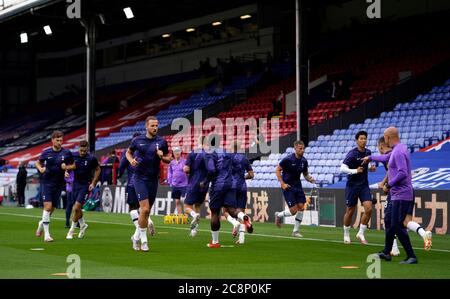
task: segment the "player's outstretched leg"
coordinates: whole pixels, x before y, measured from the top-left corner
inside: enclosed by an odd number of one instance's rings
[[[293,215],[290,210],[291,209],[287,208],[283,211],[277,212],[275,212],[275,223],[280,229],[282,225],[282,220],[284,217],[288,217]]]
[[[139,224],[140,239],[141,245],[141,251],[148,252],[149,250],[147,235],[148,225],[148,219],[150,212],[150,208],[149,201],[148,199],[144,199],[139,202],[140,206],[140,210],[138,222]]]
[[[211,241],[207,244],[207,247],[212,248],[220,248],[219,238],[220,222],[220,209],[211,209],[211,233],[212,237]]]
[[[405,227],[406,227],[411,231],[416,233],[420,236],[421,236],[424,242],[424,248],[427,252],[431,249],[432,245],[432,232],[430,231],[426,231],[416,222],[412,221],[412,215],[407,215],[407,216],[404,222]]]
[[[368,244],[364,234],[366,229],[367,229],[367,225],[370,219],[372,212],[372,201],[370,200],[365,200],[367,201],[363,201],[364,211],[364,213],[361,219],[360,229],[359,230],[356,236],[356,237],[360,242],[360,243],[364,245]]]
[[[51,237],[49,229],[50,221],[51,214],[54,209],[52,205],[52,202],[44,202],[44,208],[41,221],[39,223],[38,228],[36,232],[36,236],[40,237],[42,235],[42,231],[44,231],[44,241],[47,242],[52,242],[53,238]]]
[[[241,223],[229,214],[225,208],[223,209],[223,213],[228,222],[233,226],[232,233],[233,238],[235,238],[238,234],[239,228]]]
[[[343,227],[344,233],[344,244],[351,244],[350,231],[352,218],[355,210],[355,206],[347,206],[345,215],[344,216],[344,223]]]
[[[295,220],[292,236],[297,237],[304,237],[299,233],[301,222],[302,222],[304,211],[303,213],[304,208],[304,204],[299,203],[298,205],[297,203],[297,211],[295,215]],[[291,212],[292,214],[292,211]]]
[[[185,204],[184,207],[185,212],[192,217],[191,224],[191,229],[190,236],[194,237],[195,236],[197,235],[197,230],[198,224],[200,220],[200,214],[195,211],[194,206],[194,205]]]
[[[138,221],[139,217],[138,209],[136,208],[134,209],[132,209],[129,213],[132,221],[135,227],[135,229],[134,233],[131,237],[132,245],[134,250],[139,251],[140,249],[140,234],[139,225]]]

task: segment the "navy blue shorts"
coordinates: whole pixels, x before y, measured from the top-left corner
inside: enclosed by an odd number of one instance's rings
[[[174,199],[180,199],[186,195],[186,187],[172,187],[172,193],[171,198]]]
[[[282,190],[284,198],[289,208],[290,208],[297,205],[298,204],[302,204],[306,203],[306,197],[304,192],[302,188],[300,187],[292,186],[286,190]]]
[[[186,196],[185,201],[184,199],[184,204],[191,205],[198,204],[200,205],[205,201],[206,197],[207,191],[188,190]]]
[[[391,226],[392,208],[392,202],[390,194],[389,193],[386,201],[386,205],[384,209],[384,226],[385,230],[389,229]]]
[[[247,190],[236,190],[236,208],[243,209],[247,208],[246,207],[247,201]]]
[[[72,199],[74,203],[77,202],[84,204],[88,196],[89,190],[88,192],[89,185],[85,184],[82,185],[74,184],[72,194]]]
[[[61,193],[63,189],[63,187],[59,185],[49,184],[41,184],[42,186],[42,198],[43,202],[52,202],[52,207],[57,207],[60,200]]]
[[[346,203],[347,207],[354,207],[357,205],[358,199],[359,198],[361,202],[362,203],[366,201],[372,201],[372,194],[371,194],[369,186],[353,186],[351,187],[347,186],[345,190],[345,195]]]
[[[139,203],[134,186],[127,186],[126,188],[127,204],[130,206],[138,206],[139,204]]]
[[[140,201],[148,199],[150,204],[153,204],[156,198],[158,186],[158,182],[157,180],[153,181],[147,181],[141,180],[136,177],[135,178],[134,186],[138,201]]]
[[[403,227],[403,222],[405,219],[407,215],[412,215],[414,207],[414,201],[398,200],[393,200],[392,203],[391,224],[394,225],[395,222],[398,226]]]
[[[210,192],[209,204],[209,208],[215,209],[219,209],[222,207],[227,206],[232,207],[236,207],[236,190],[234,189],[228,189],[226,190],[220,190],[214,191],[214,190]]]

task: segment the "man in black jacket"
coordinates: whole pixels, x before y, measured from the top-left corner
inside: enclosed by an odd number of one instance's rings
[[[25,166],[25,162],[20,162],[19,166],[19,170],[16,178],[17,192],[19,207],[24,207],[25,199],[25,189],[26,185],[27,173]]]

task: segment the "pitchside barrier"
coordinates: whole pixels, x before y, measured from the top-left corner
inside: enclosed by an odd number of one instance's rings
[[[425,228],[439,234],[450,233],[448,226],[449,220],[448,210],[450,199],[450,190],[415,190],[415,201],[414,220]],[[334,189],[320,188],[316,196],[308,196],[310,189],[305,189],[309,204],[307,204],[303,219],[303,225],[337,226],[341,228],[345,209],[344,189]],[[249,188],[247,194],[247,204],[246,213],[251,217],[253,222],[275,222],[274,212],[287,208],[280,188]],[[127,213],[125,186],[112,186],[104,185],[101,189],[101,209],[108,213]],[[166,186],[159,186],[156,200],[151,212],[152,215],[166,215],[175,213],[175,201],[171,199],[171,189]],[[372,195],[378,201],[374,206],[372,216],[369,224],[370,228],[379,230],[383,229],[384,209],[387,197],[378,190],[372,190]],[[359,203],[353,226],[357,228],[360,223],[363,207]],[[210,211],[208,207],[208,196],[200,215],[205,218],[210,218]],[[285,223],[294,224],[294,217],[286,217]]]

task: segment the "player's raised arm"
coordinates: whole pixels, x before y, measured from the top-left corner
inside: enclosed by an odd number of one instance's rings
[[[345,164],[343,163],[340,168],[340,171],[343,173],[349,174],[351,175],[359,173],[362,173],[364,169],[362,168],[364,167],[359,167],[356,169],[350,169],[347,164]]]

